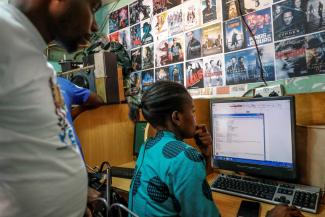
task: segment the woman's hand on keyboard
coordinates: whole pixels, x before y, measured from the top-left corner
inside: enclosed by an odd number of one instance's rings
[[[295,206],[290,206],[284,205],[280,204],[282,205],[277,205],[271,210],[267,212],[266,217],[303,217],[303,215],[298,208],[294,207]]]

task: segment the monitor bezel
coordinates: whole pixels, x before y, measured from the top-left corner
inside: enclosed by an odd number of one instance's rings
[[[289,169],[289,168],[278,167],[243,163],[234,162],[222,160],[215,160],[213,155],[214,151],[214,146],[213,151],[211,158],[212,167],[225,170],[229,170],[237,172],[244,172],[251,175],[276,179],[281,180],[293,180],[297,179],[297,173],[295,139],[295,132],[296,128],[295,115],[295,101],[294,96],[282,96],[280,97],[270,97],[248,98],[228,98],[224,99],[216,98],[210,100],[210,122],[212,134],[213,134],[213,116],[212,107],[214,103],[222,103],[241,102],[264,101],[268,101],[289,100],[290,105],[291,121],[291,126],[292,148],[292,161],[293,167]]]
[[[137,154],[135,150],[136,144],[135,146],[136,141],[136,137],[137,133],[136,135],[137,129],[137,125],[140,124],[145,123],[147,128],[148,122],[146,121],[136,121],[134,126],[134,130],[133,145],[133,156],[138,157],[140,151],[142,143],[140,146],[138,151],[139,151]],[[144,131],[144,142],[145,140],[145,129]]]

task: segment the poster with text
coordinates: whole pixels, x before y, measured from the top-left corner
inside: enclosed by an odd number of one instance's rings
[[[169,68],[169,80],[180,83],[180,84],[184,85],[184,67],[183,63],[179,63],[179,64],[170,65]]]
[[[128,28],[124,28],[123,30],[119,31],[119,43],[123,45],[123,46],[126,50],[130,50],[131,48],[130,33],[130,29]]]
[[[142,48],[142,69],[149,69],[154,67],[154,45],[152,44],[148,44],[150,45],[144,46]]]
[[[183,17],[185,30],[193,29],[201,24],[201,2],[198,0],[191,0],[183,3]]]
[[[169,75],[169,66],[164,66],[166,67],[156,68],[155,71],[155,81],[168,80],[170,80]]]
[[[308,0],[307,7],[306,6],[307,22],[307,32],[310,33],[314,32],[319,31],[325,30],[325,24],[324,20],[325,12],[324,8],[325,4],[325,0]],[[296,0],[296,2],[299,2],[299,0]]]
[[[229,20],[225,22],[224,23],[224,34],[225,52],[233,51],[245,48],[245,41],[243,31],[243,27],[240,18],[234,18],[236,19]]]
[[[155,67],[160,67],[168,64],[169,62],[169,57],[168,59],[169,53],[168,40],[166,39],[164,40],[160,40],[162,41],[155,42]]]
[[[185,35],[186,54],[186,59],[188,60],[197,58],[201,57],[201,39],[202,31],[201,29],[197,29],[197,30],[187,32]]]
[[[135,25],[131,27],[130,28],[130,33],[131,43],[131,47],[134,48],[141,46],[142,42],[141,44],[141,27],[140,23]]]
[[[119,42],[119,34],[121,33],[117,32],[115,32],[109,35],[109,41],[112,42]]]
[[[277,4],[273,5],[273,21],[274,35],[274,39],[275,41],[279,40],[293,37],[301,35],[306,34],[306,31],[307,17],[305,12],[304,9],[299,10],[295,8],[295,7],[292,2],[293,1],[285,0],[287,1],[277,3]],[[300,1],[302,2],[302,0],[298,0]]]
[[[168,23],[168,35],[170,36],[183,32],[183,26],[184,28],[183,21],[182,6],[178,6],[168,11],[168,15],[167,19]]]
[[[141,55],[142,51],[141,47],[133,50],[131,50],[131,57],[132,67],[134,71],[136,71],[141,70],[142,66],[142,60]]]
[[[307,68],[308,74],[316,74],[325,73],[325,32],[315,34],[307,36],[306,35],[307,45],[306,55],[307,61]]]
[[[168,36],[168,24],[167,17],[168,13],[166,12],[164,12],[158,15],[154,16],[153,22],[154,32],[155,40],[158,40],[160,36],[160,38],[167,38]]]
[[[206,56],[215,54],[222,53],[223,49],[222,33],[221,28],[222,28],[221,23],[217,23],[203,28],[202,31],[202,56]]]
[[[168,63],[175,63],[184,61],[184,39],[183,35],[179,35],[168,39],[169,47]]]
[[[130,74],[130,78],[132,82],[131,91],[133,93],[137,93],[141,91],[141,71],[135,71]]]
[[[262,63],[262,67],[260,64],[256,49],[253,48],[246,50],[236,52],[227,54],[225,56],[226,83],[228,85],[241,84],[246,83],[261,82],[261,70],[263,70],[264,77],[266,81],[271,81],[275,80],[274,59],[274,48],[273,44],[268,44],[270,45],[260,46],[260,56]]]
[[[141,24],[141,28],[142,34],[141,32],[142,40],[141,38],[142,45],[144,45],[152,43],[154,40],[153,34],[152,27],[150,23],[150,19],[147,20],[142,22]]]
[[[167,9],[170,9],[181,4],[182,2],[182,0],[167,0]]]
[[[153,0],[153,15],[155,15],[163,12],[167,10],[167,0]]]
[[[222,0],[223,10],[223,20],[226,21],[230,19],[236,18],[236,17],[240,16],[240,12],[237,0]]]
[[[148,70],[142,71],[141,76],[141,83],[142,91],[144,91],[148,90],[150,86],[154,83],[154,71],[155,70],[152,69]]]
[[[276,76],[277,80],[282,79],[301,76],[307,75],[306,52],[306,41],[305,37],[302,37],[283,41],[275,44],[276,71]]]
[[[131,26],[140,22],[140,15],[138,9],[138,1],[134,1],[136,2],[132,2],[129,6],[129,11],[130,15],[129,16],[130,22],[130,26]]]
[[[129,26],[128,8],[128,4],[127,6],[121,8],[111,13],[109,17],[109,32],[111,33],[124,28],[128,26]]]
[[[247,14],[264,8],[272,6],[273,0],[240,0],[241,2],[243,14]]]
[[[203,59],[203,63],[204,71],[203,69],[204,75],[204,87],[210,87],[221,86],[225,85],[225,81],[224,66],[224,57],[222,54],[218,54],[213,56],[207,57]]]
[[[186,62],[186,87],[190,89],[201,88],[205,87],[204,86],[203,71],[203,60],[201,59],[196,59],[198,60],[194,60]]]
[[[272,29],[271,12],[270,8],[267,8],[262,10],[248,14],[244,18],[255,38],[257,45],[260,45],[270,43],[273,41],[272,34]],[[247,47],[251,47],[255,46],[255,45],[254,41],[249,31],[245,26],[245,33],[246,45]]]
[[[205,24],[214,21],[221,22],[222,20],[222,11],[221,0],[201,0],[202,4],[202,23]]]

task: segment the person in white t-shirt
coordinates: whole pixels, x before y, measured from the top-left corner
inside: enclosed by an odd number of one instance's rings
[[[16,217],[20,216],[29,217],[80,217],[84,215],[86,209],[87,193],[87,175],[84,163],[77,148],[73,131],[66,118],[63,99],[57,86],[54,70],[47,62],[44,51],[48,43],[55,40],[62,45],[69,51],[75,51],[79,45],[87,43],[91,33],[98,30],[93,14],[101,5],[100,0],[12,0],[9,4],[0,2],[0,45],[1,49],[0,56],[0,217]]]

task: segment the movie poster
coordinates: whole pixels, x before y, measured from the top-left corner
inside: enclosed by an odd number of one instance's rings
[[[240,0],[241,2],[242,10],[243,14],[247,14],[264,8],[271,6],[273,2],[273,0]]]
[[[157,38],[154,40],[159,40],[161,38],[167,38],[168,36],[168,29],[167,14],[168,16],[167,12],[164,12],[158,15],[154,16],[153,24],[154,28],[154,36]]]
[[[292,0],[295,1],[300,1],[299,8],[301,9],[297,9],[292,1],[288,1],[281,2],[273,5],[273,16],[274,38],[275,41],[301,35],[306,34],[306,30],[307,18],[303,4],[302,5],[303,0]]]
[[[155,70],[152,69],[148,70],[142,71],[141,76],[141,83],[142,91],[144,91],[148,90],[148,89],[154,82],[154,71]]]
[[[205,24],[214,21],[221,22],[222,20],[222,13],[221,4],[221,0],[201,0],[202,2],[202,23]]]
[[[115,11],[110,14],[109,19],[109,32],[111,33],[124,28],[128,26],[129,26],[128,8],[128,5]]]
[[[204,76],[204,87],[210,87],[221,86],[225,85],[225,74],[223,73],[224,69],[224,58],[222,54],[218,54],[218,55],[211,56],[203,59],[203,63],[204,69],[203,68]]]
[[[202,30],[200,29],[196,29],[198,30],[191,31],[186,33],[185,35],[186,53],[186,59],[188,60],[197,58],[201,57],[201,36]]]
[[[138,0],[138,12],[140,15],[140,21],[143,21],[152,17],[153,5],[153,1],[151,0]]]
[[[294,77],[303,76],[307,74],[306,54],[305,50],[306,42],[305,36],[300,38],[297,38],[280,42],[275,44],[276,71],[277,80],[282,79]]]
[[[171,38],[168,39],[169,44],[169,48],[168,63],[175,63],[184,61],[184,39],[182,36],[184,35],[179,35],[181,36],[178,36]]]
[[[141,46],[142,42],[141,44],[141,27],[140,23],[135,25],[131,27],[130,28],[130,33],[131,43],[131,47],[134,48]]]
[[[186,62],[186,87],[189,89],[202,88],[204,87],[203,74],[203,61],[202,59],[198,59],[192,61]]]
[[[155,43],[155,67],[160,67],[168,64],[169,60],[168,57],[169,53],[168,40],[166,39],[167,40],[163,40],[156,42]]]
[[[183,72],[184,68],[183,63],[179,63],[179,64],[170,65],[169,68],[169,80],[180,83],[180,84],[184,85],[184,70]]]
[[[170,10],[168,13],[167,22],[168,20],[168,35],[171,36],[176,34],[179,33],[183,32],[183,27],[184,27],[183,23],[182,6],[178,6],[180,7],[176,7]]]
[[[270,43],[273,41],[272,34],[272,29],[271,12],[270,8],[267,8],[262,10],[255,12],[249,14],[244,17],[245,20],[253,34],[256,41],[257,45],[260,45]],[[245,26],[245,35],[246,45],[247,47],[251,47],[255,46],[254,41],[248,29]]]
[[[183,19],[185,30],[188,30],[196,27],[200,25],[201,19],[201,9],[200,11],[201,6],[201,2],[198,0],[191,0],[183,3]]]
[[[154,67],[154,45],[152,44],[145,46],[142,47],[142,69],[149,69]]]
[[[155,81],[166,80],[170,80],[169,77],[169,66],[164,66],[166,67],[156,68],[155,71]]]
[[[139,71],[135,71],[130,74],[130,78],[132,82],[131,91],[133,93],[139,93],[141,90],[141,72]]]
[[[140,22],[140,14],[138,10],[138,1],[136,1],[134,2],[129,5],[129,11],[130,15],[129,16],[130,22],[130,26],[134,25],[135,24]]]
[[[224,23],[224,34],[225,52],[233,51],[245,48],[245,42],[244,38],[242,22],[241,22],[240,18],[234,18],[236,19],[229,20],[225,22]]]
[[[148,20],[144,21],[141,23],[142,39],[141,38],[142,45],[145,45],[153,42],[154,40],[152,29],[152,27],[150,23],[150,22],[149,18]]]
[[[167,10],[167,1],[169,0],[153,0],[153,14],[155,15],[163,12]]]
[[[222,0],[223,8],[223,20],[226,21],[230,19],[236,18],[236,17],[240,16],[240,11],[239,9],[237,0]]]
[[[130,50],[131,48],[130,33],[130,29],[128,28],[126,28],[120,31],[119,32],[119,43],[123,45],[126,50]]]
[[[226,84],[229,85],[258,82],[261,82],[261,67],[258,58],[257,53],[255,47],[247,50],[231,53],[225,55]],[[274,48],[272,43],[268,45],[262,46],[259,47],[260,51],[260,57],[263,65],[263,69],[264,77],[266,81],[271,81],[275,80],[274,59]]]
[[[306,55],[307,61],[307,68],[308,74],[316,74],[325,73],[325,32],[315,34],[307,36],[306,35],[307,45]]]
[[[132,67],[134,71],[141,70],[142,66],[142,61],[141,54],[142,49],[141,47],[133,50],[131,50],[131,59]]]
[[[307,32],[310,33],[317,31],[320,31],[325,29],[325,23],[323,19],[325,15],[325,11],[324,8],[325,4],[325,0],[308,0],[307,7],[306,6],[307,22]],[[295,1],[300,1],[298,0],[297,0]]]
[[[202,56],[206,56],[215,54],[222,53],[223,49],[223,45],[221,27],[221,23],[217,23],[203,28],[202,31]]]

